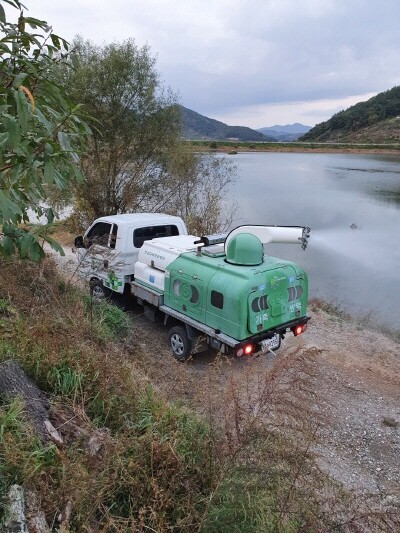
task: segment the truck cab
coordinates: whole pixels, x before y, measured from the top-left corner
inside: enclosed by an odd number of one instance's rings
[[[78,255],[78,273],[84,279],[90,282],[92,293],[99,297],[108,296],[111,292],[122,294],[134,278],[134,266],[138,258],[139,251],[145,242],[154,238],[168,237],[182,235],[187,235],[187,230],[183,221],[180,217],[157,213],[135,213],[106,216],[96,219],[83,235],[75,238],[75,245]]]

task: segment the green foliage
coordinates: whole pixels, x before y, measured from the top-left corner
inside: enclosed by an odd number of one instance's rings
[[[51,367],[48,373],[47,382],[55,394],[70,398],[72,399],[75,403],[78,397],[82,395],[82,384],[84,377],[83,373],[70,368],[66,362],[62,362],[61,364]]]
[[[29,211],[51,223],[56,215],[52,209],[44,207],[50,188],[66,189],[74,182],[82,182],[83,177],[77,166],[82,141],[91,132],[80,114],[80,106],[72,104],[66,96],[63,88],[54,81],[55,66],[63,62],[68,52],[68,45],[66,41],[53,33],[45,21],[25,16],[20,0],[7,0],[8,4],[19,11],[17,22],[9,22],[1,5],[0,30],[1,35],[0,46],[0,221],[4,237],[0,242],[0,254],[10,256],[16,251],[23,257],[39,260],[44,256],[41,242],[46,241],[59,252],[60,248],[48,235],[47,226],[35,227],[29,224],[21,228],[21,223],[29,223]]]
[[[59,427],[66,444],[58,454],[54,447],[43,447],[30,433],[22,418],[22,410],[18,405],[0,408],[0,500],[4,501],[9,486],[13,483],[28,484],[40,494],[41,503],[51,524],[69,499],[73,502],[70,531],[82,531],[94,518],[100,529],[107,531],[128,531],[139,527],[161,531],[188,531],[200,521],[211,483],[209,466],[212,461],[209,428],[186,409],[164,402],[150,387],[144,388],[131,359],[127,359],[123,346],[97,339],[90,332],[89,314],[76,290],[66,285],[61,295],[58,289],[59,279],[54,279],[48,285],[46,305],[40,306],[41,300],[34,298],[26,312],[21,307],[19,324],[12,320],[0,328],[0,360],[12,356],[17,359],[24,370],[49,397],[58,413],[65,413],[69,421],[82,428],[84,437],[70,436],[67,423]],[[21,302],[27,298],[34,274],[27,269],[26,262],[20,262],[24,286],[17,283],[18,270],[3,260],[1,266],[5,275],[0,280],[0,295],[10,285],[12,304],[21,292]],[[96,426],[100,427],[106,436],[105,443],[97,456],[89,456],[86,445]],[[114,307],[100,305],[117,316],[122,313]],[[51,303],[54,297],[59,307],[57,316]],[[59,328],[66,325],[62,336]],[[140,356],[136,350],[132,355],[136,358]],[[43,273],[51,280],[47,270]]]
[[[82,296],[87,312],[91,315],[92,322],[99,339],[112,339],[116,340],[124,337],[127,335],[129,328],[129,320],[126,314],[119,308],[106,301],[99,300],[87,295]]]
[[[121,42],[98,46],[79,37],[73,44],[74,51],[73,62],[74,68],[59,68],[59,75],[63,85],[67,86],[71,99],[78,99],[84,104],[86,113],[95,118],[91,120],[93,138],[89,141],[87,153],[80,160],[87,180],[81,184],[74,198],[77,212],[86,217],[83,226],[100,216],[138,210],[157,211],[165,199],[164,187],[167,183],[169,160],[180,141],[180,116],[174,105],[176,97],[170,92],[163,90],[148,46],[138,47],[132,39]]]

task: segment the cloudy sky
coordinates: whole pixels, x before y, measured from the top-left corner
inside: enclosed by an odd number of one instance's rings
[[[400,0],[65,0],[23,0],[31,16],[50,22],[56,33],[70,40],[77,33],[98,43],[133,37],[138,45],[148,44],[157,59],[157,68],[166,84],[179,93],[181,104],[200,113],[233,125],[239,124],[256,128],[278,124],[300,122],[311,126],[328,118],[334,113],[400,83]]]

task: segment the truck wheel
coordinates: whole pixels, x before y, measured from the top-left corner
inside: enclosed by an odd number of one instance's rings
[[[179,361],[184,361],[188,359],[190,355],[191,349],[191,344],[189,339],[185,328],[181,326],[175,326],[169,330],[169,343],[173,353],[173,356]]]
[[[91,280],[90,283],[90,293],[93,299],[99,300],[103,300],[109,298],[111,294],[109,290],[109,289],[106,288],[100,280]]]

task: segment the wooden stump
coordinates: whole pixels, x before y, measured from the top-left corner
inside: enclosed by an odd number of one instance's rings
[[[8,360],[0,364],[0,400],[4,403],[9,403],[18,398],[22,402],[24,411],[25,418],[29,422],[41,441],[45,443],[52,440],[58,444],[62,444],[62,438],[49,420],[49,402],[46,396],[25,374],[16,361],[12,360]]]

